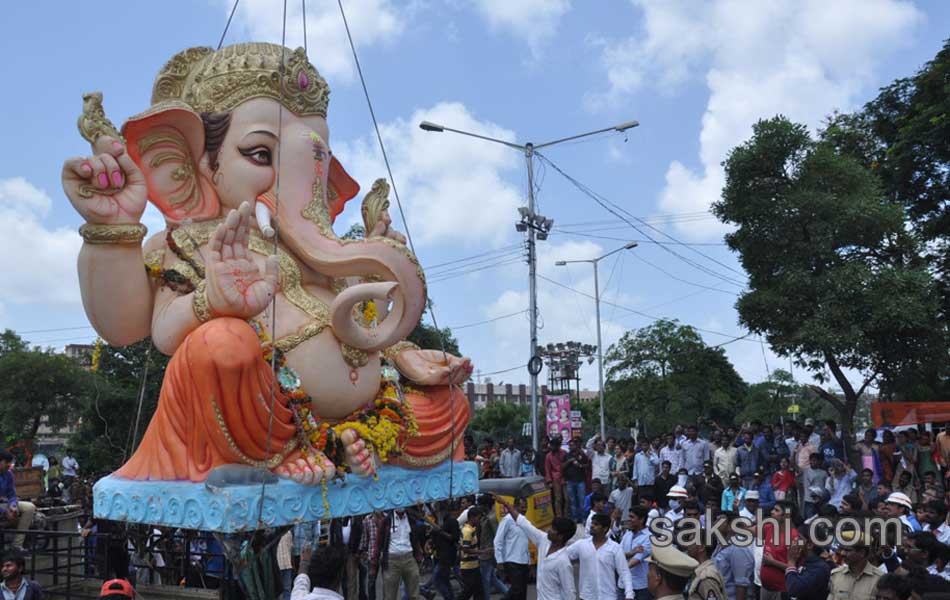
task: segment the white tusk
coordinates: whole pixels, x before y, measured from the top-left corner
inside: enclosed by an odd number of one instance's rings
[[[262,202],[256,202],[255,207],[255,216],[259,227],[262,233],[265,238],[272,238],[276,233],[271,224],[271,215],[268,206]]]

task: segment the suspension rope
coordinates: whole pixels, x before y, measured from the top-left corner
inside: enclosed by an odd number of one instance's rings
[[[143,370],[143,375],[140,387],[136,419],[134,426],[134,431],[131,442],[131,454],[135,453],[136,444],[140,423],[143,403],[145,394],[150,361],[150,356],[153,345],[150,340],[145,356],[145,362]]]
[[[271,379],[270,402],[265,450],[265,456],[270,456],[277,386],[277,373],[276,368],[277,352],[271,352]],[[277,145],[274,211],[275,217],[278,211],[280,202],[280,184],[282,141],[283,85],[281,91],[281,100],[278,104],[278,140]],[[283,16],[281,40],[281,57],[279,69],[279,75],[283,81],[285,71],[285,54],[287,15],[287,0],[283,0]],[[267,476],[267,469],[262,467],[261,493],[258,519],[258,523],[262,524]],[[278,294],[274,293],[271,302],[271,339],[277,339],[276,298]],[[276,218],[271,220],[275,231],[273,245],[273,253],[275,257],[278,253],[279,223]]]
[[[308,53],[307,27],[306,6],[306,0],[301,0],[302,8],[303,37],[303,41],[305,53],[309,56]]]
[[[343,22],[353,57],[370,114],[379,146],[382,154],[399,212],[404,228],[409,247],[413,254],[417,256],[409,226],[401,201],[375,113],[368,89],[348,23],[342,0],[337,0]],[[455,397],[456,391],[461,392],[460,387],[449,379],[450,394],[450,438],[449,461],[450,465],[449,482],[449,495],[450,499],[454,498],[454,455],[456,447]],[[444,361],[447,367],[449,363],[442,332],[438,325],[432,302],[426,297],[426,307],[436,331]]]
[[[222,46],[239,2],[239,0],[235,0],[230,13],[224,29],[220,37],[216,50],[220,50]]]

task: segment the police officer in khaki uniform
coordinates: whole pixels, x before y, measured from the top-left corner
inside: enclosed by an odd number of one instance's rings
[[[707,547],[702,544],[700,539],[698,543],[684,548],[687,554],[698,563],[687,595],[688,600],[727,600],[727,595],[723,578],[711,556],[715,547]]]
[[[839,551],[845,564],[832,570],[830,580],[830,588],[828,600],[874,600],[877,581],[884,573],[872,565],[868,561],[870,549],[859,532],[845,531],[841,533],[842,543]]]
[[[646,558],[648,565],[647,582],[648,590],[656,600],[683,600],[683,592],[686,588],[698,565],[697,561],[686,554],[669,545],[652,545],[652,556]]]

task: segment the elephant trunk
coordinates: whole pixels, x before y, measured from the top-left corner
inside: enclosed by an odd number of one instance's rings
[[[277,215],[281,238],[298,258],[316,272],[335,278],[363,277],[370,282],[349,286],[337,296],[330,306],[330,323],[335,336],[344,344],[369,352],[380,351],[407,337],[418,323],[424,310],[427,296],[424,275],[416,259],[405,245],[388,238],[371,238],[363,240],[340,240],[333,232],[322,202],[314,201],[298,215]],[[374,328],[365,327],[356,320],[354,308],[357,304],[371,300],[392,301],[392,306],[385,318]]]

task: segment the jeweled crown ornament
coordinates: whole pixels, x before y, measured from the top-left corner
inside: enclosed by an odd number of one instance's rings
[[[216,51],[208,47],[193,47],[178,53],[159,72],[153,88],[152,105],[172,101],[184,102],[197,112],[222,112],[231,110],[243,102],[253,98],[264,97],[277,100],[298,116],[317,115],[326,118],[330,91],[327,83],[309,62],[303,47],[292,50],[275,44],[252,42],[232,45]]]

